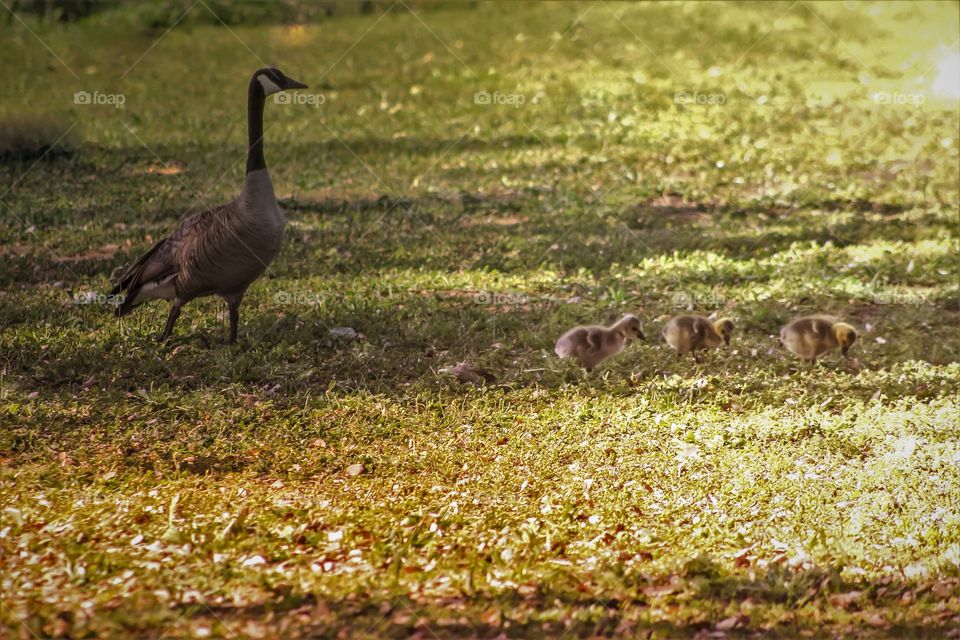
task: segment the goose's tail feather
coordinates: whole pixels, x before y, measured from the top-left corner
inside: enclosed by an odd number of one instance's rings
[[[110,295],[114,296],[122,292],[126,295],[115,311],[116,317],[123,317],[141,304],[152,299],[173,297],[173,280],[178,272],[173,262],[168,237],[159,241],[133,264],[122,273],[116,286],[111,290]]]

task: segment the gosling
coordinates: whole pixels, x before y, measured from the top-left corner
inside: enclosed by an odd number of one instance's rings
[[[799,318],[794,320],[782,328],[780,332],[780,343],[790,351],[804,361],[814,365],[818,357],[838,348],[845,357],[850,348],[855,342],[857,338],[856,330],[850,325],[828,316],[816,315]]]
[[[727,318],[722,318],[712,321],[702,316],[683,315],[672,318],[662,329],[661,335],[664,339],[681,357],[688,353],[692,353],[695,361],[700,362],[697,351],[716,348],[722,345],[729,345],[734,326],[733,321]]]
[[[556,354],[562,358],[572,358],[589,372],[605,360],[623,351],[628,339],[643,340],[644,336],[639,318],[628,314],[609,327],[599,326],[578,326],[564,333],[557,341],[555,347]]]

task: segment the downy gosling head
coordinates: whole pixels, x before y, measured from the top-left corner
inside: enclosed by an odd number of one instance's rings
[[[722,345],[729,345],[734,326],[733,321],[725,317],[712,321],[704,316],[684,315],[672,318],[661,331],[661,335],[670,347],[674,348],[681,357],[687,353],[692,353],[695,360],[699,362],[697,351],[716,348]]]
[[[845,357],[857,339],[857,333],[853,326],[828,316],[808,316],[794,320],[782,328],[780,332],[780,343],[794,354],[803,360],[813,365],[818,357],[839,348]]]
[[[628,339],[644,340],[640,319],[634,315],[626,315],[609,327],[599,326],[578,326],[564,333],[556,342],[555,351],[559,357],[572,359],[589,371],[607,359],[623,351]]]

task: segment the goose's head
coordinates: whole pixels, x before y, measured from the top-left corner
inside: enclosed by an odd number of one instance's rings
[[[857,338],[856,330],[851,325],[841,322],[840,322],[833,325],[833,331],[837,341],[841,348],[842,354],[846,356],[850,348],[855,342]]]
[[[723,340],[725,345],[729,345],[734,328],[734,324],[730,318],[721,318],[713,322],[714,329]]]
[[[265,96],[291,89],[302,89],[307,88],[307,85],[287,77],[282,71],[276,68],[263,68],[254,73],[253,80],[259,82],[263,89]]]
[[[614,325],[614,329],[626,338],[641,340],[645,337],[643,333],[640,319],[634,315],[629,314],[624,316]]]

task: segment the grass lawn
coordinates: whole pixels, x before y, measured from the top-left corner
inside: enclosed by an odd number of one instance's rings
[[[956,3],[803,3],[407,5],[400,1],[385,12],[338,17],[305,26],[226,26],[188,19],[169,32],[136,27],[123,7],[64,25],[9,19],[0,28],[4,84],[0,123],[66,132],[53,154],[4,160],[0,173],[0,638],[553,637],[960,637],[960,261]],[[227,346],[226,306],[212,298],[188,304],[169,343],[156,343],[169,306],[151,303],[120,323],[101,302],[117,271],[173,228],[183,213],[232,199],[244,179],[246,81],[265,62],[310,85],[300,104],[266,104],[266,158],[289,223],[281,254],[243,302],[239,345]],[[556,336],[574,324],[610,321],[629,311],[642,317],[647,338],[587,376],[552,354]],[[809,312],[833,312],[861,333],[848,359],[832,354],[811,370],[781,351],[774,336],[788,319]],[[696,361],[677,358],[658,338],[665,317],[686,311],[727,314],[738,326],[731,345]],[[464,361],[495,375],[490,385],[462,384],[443,371]],[[76,91],[123,97],[123,104],[75,104]]]

